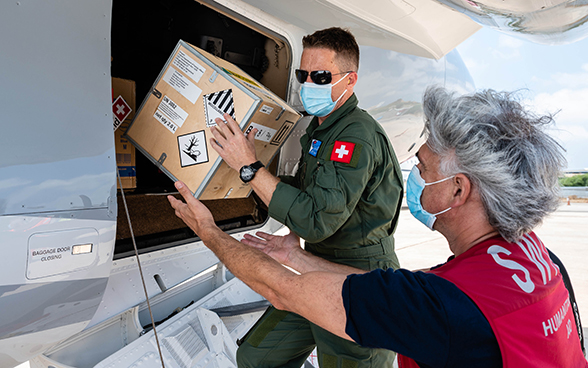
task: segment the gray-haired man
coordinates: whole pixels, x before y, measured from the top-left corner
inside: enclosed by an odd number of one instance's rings
[[[332,263],[303,251],[291,236],[282,237],[260,234],[261,239],[248,236],[241,244],[219,230],[205,207],[191,196],[187,188],[181,183],[176,184],[188,204],[169,198],[177,213],[233,273],[279,308],[297,313],[337,335],[366,346],[390,349],[399,352],[401,367],[545,367],[588,367],[581,348],[573,313],[559,268],[552,262],[544,245],[532,231],[557,205],[557,176],[565,161],[559,145],[542,130],[551,117],[534,117],[508,94],[489,91],[457,97],[440,88],[429,88],[423,98],[428,139],[418,152],[420,162],[408,178],[407,193],[410,210],[421,221],[444,235],[454,256],[447,262],[426,272],[379,270],[368,272]],[[280,263],[305,271],[298,275],[281,266]]]

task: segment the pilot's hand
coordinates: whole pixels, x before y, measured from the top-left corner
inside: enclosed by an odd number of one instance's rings
[[[258,249],[262,251],[277,261],[285,265],[290,265],[290,260],[296,251],[301,251],[300,242],[300,238],[295,234],[291,232],[284,236],[273,235],[262,232],[257,232],[256,237],[246,233],[240,242]]]
[[[211,146],[213,147],[230,167],[238,171],[245,165],[249,165],[257,161],[254,143],[255,135],[258,130],[254,128],[245,136],[235,120],[229,115],[225,113],[223,116],[227,123],[225,124],[220,118],[216,118],[216,126],[211,127],[211,131],[214,137],[210,139]]]
[[[183,220],[195,233],[202,237],[203,232],[210,229],[217,229],[213,216],[206,206],[205,206],[198,200],[194,198],[188,187],[182,181],[178,181],[174,184],[176,188],[183,197],[186,203],[183,202],[170,195],[167,197],[171,205],[175,210],[176,216]]]

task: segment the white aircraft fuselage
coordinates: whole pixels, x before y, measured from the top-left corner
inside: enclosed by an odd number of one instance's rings
[[[35,2],[20,0],[0,4],[0,48],[1,122],[0,199],[0,367],[12,367],[28,360],[39,366],[137,366],[138,362],[158,366],[143,282],[151,301],[153,319],[162,323],[161,345],[170,364],[189,367],[214,356],[219,366],[234,366],[234,339],[247,331],[264,300],[235,279],[187,227],[169,222],[173,215],[164,196],[173,190],[173,182],[138,154],[137,161],[137,189],[125,193],[143,273],[141,278],[121,194],[117,189],[117,172],[113,130],[111,77],[135,80],[138,104],[145,98],[178,40],[184,40],[235,63],[302,113],[298,84],[293,76],[302,52],[301,37],[318,29],[336,26],[351,29],[361,47],[359,82],[355,90],[361,105],[386,129],[400,162],[411,158],[424,141],[421,96],[426,86],[436,83],[461,92],[473,91],[474,83],[454,48],[481,27],[462,13],[464,3],[431,0],[391,1],[322,0],[318,1],[234,0],[167,1],[157,2],[106,0],[86,1],[67,0]],[[253,198],[244,201],[208,203],[220,225],[238,239],[248,232],[276,232],[282,225],[269,217]],[[298,141],[311,117],[303,117],[282,149],[275,170],[279,174],[292,174],[296,170],[301,148]],[[186,341],[201,341],[203,346],[186,350]],[[581,22],[561,16],[563,24]],[[484,6],[476,7],[478,19]],[[561,2],[558,14],[566,14]]]

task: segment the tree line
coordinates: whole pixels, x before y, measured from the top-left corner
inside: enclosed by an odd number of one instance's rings
[[[559,182],[561,186],[568,187],[588,187],[588,174],[583,174],[579,175],[575,175],[570,177],[565,177],[559,178]]]

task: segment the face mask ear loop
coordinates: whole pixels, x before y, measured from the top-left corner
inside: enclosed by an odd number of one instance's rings
[[[344,91],[335,102],[335,104],[339,102],[339,101],[344,95],[347,91],[346,88]]]
[[[426,186],[436,184],[453,178],[454,177],[456,176],[454,175],[451,176],[434,182],[428,183],[423,184]]]
[[[334,101],[335,103],[339,102],[340,99],[344,96],[347,91],[347,90],[346,88],[336,101]],[[345,76],[344,76],[338,81],[334,84],[331,86],[334,86],[340,82],[348,75],[350,74],[348,73],[346,73]]]
[[[446,212],[452,209],[452,207],[450,207],[446,209],[437,213],[431,215],[436,216],[437,216]]]
[[[350,74],[348,73],[346,73],[343,77],[339,79],[336,83],[332,84],[332,86],[335,86],[336,85],[348,75]]]
[[[430,185],[436,184],[453,178],[456,175],[452,175],[452,176],[446,178],[430,183],[425,183],[425,186]],[[451,207],[450,207],[446,209],[437,213],[431,215],[433,216],[437,216],[446,212],[453,208]]]

